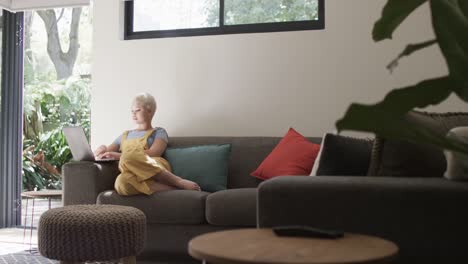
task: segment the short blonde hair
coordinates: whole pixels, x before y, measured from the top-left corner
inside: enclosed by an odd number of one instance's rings
[[[156,101],[154,97],[148,93],[140,93],[142,94],[138,94],[133,100],[133,104],[137,103],[139,104],[145,109],[149,111],[154,115],[156,111],[157,107]]]

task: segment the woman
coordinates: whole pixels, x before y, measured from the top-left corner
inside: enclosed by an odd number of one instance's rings
[[[118,194],[127,196],[129,195],[144,194],[149,195],[157,192],[177,189],[200,190],[199,185],[194,182],[180,178],[172,173],[170,165],[167,160],[161,157],[167,146],[168,140],[167,133],[164,128],[159,127],[153,128],[152,124],[152,119],[156,111],[156,102],[153,96],[147,93],[143,93],[136,96],[133,101],[131,111],[133,120],[137,125],[134,130],[126,131],[108,146],[102,145],[95,150],[95,155],[100,158],[110,158],[119,159],[119,169],[121,173],[117,178],[114,187]]]

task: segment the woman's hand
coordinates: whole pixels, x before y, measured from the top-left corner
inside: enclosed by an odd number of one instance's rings
[[[117,152],[105,152],[99,156],[97,157],[101,159],[105,158],[110,159],[114,159],[119,160],[121,156],[121,153]]]
[[[94,152],[94,154],[97,159],[108,158],[116,159],[120,159],[120,153],[118,152],[119,148],[119,146],[113,143],[114,144],[112,144],[108,146],[102,145],[97,148]],[[113,154],[108,154],[110,153],[115,153]],[[117,156],[118,154],[118,158]]]
[[[97,157],[99,157],[104,153],[107,151],[107,147],[104,145],[99,146],[94,152],[94,155]]]

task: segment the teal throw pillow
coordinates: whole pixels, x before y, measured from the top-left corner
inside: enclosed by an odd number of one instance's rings
[[[201,189],[208,192],[213,192],[227,189],[227,183],[228,167],[231,148],[231,144],[224,144],[220,145],[207,145],[182,148],[169,148],[165,151],[164,158],[167,159],[171,166],[174,174],[181,177],[195,182],[200,185]]]

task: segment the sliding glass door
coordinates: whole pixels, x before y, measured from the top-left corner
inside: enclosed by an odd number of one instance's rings
[[[62,127],[73,126],[82,126],[88,136],[90,128],[91,63],[92,31],[92,7],[74,7],[55,9],[26,11],[24,17],[24,44],[25,48],[24,71],[24,94],[23,161],[23,191],[38,191],[46,189],[61,189],[61,167],[73,158],[62,132]]]
[[[43,189],[61,189],[60,167],[72,158],[61,131],[62,126],[81,125],[89,135],[90,121],[91,58],[92,32],[92,6],[84,7],[64,8],[11,13],[3,10],[0,26],[1,51],[2,76],[0,114],[0,228],[20,225],[21,191],[37,191]]]

